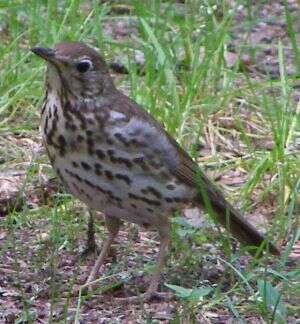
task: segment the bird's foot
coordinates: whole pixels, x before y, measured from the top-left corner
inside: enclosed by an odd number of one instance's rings
[[[86,259],[88,256],[93,255],[98,255],[100,253],[100,249],[98,245],[94,242],[88,242],[88,243],[85,248],[80,254],[80,258],[82,259]]]

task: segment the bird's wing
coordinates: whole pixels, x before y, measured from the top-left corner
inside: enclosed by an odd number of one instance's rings
[[[134,133],[139,133],[139,139],[143,145],[138,145],[134,150],[134,154],[140,153],[147,157],[155,155],[166,170],[175,176],[178,180],[187,185],[193,190],[197,189],[199,194],[195,194],[194,202],[208,210],[210,214],[236,237],[244,243],[251,245],[260,246],[264,239],[263,235],[258,232],[246,219],[242,217],[241,213],[228,202],[219,188],[211,181],[191,158],[151,115],[144,110],[137,104],[126,97],[122,95],[118,97],[119,103],[113,107],[122,107],[119,112],[125,114],[128,120],[119,127],[125,137],[132,138]],[[274,254],[278,254],[278,250],[272,244],[268,244],[269,248]]]
[[[197,187],[198,193],[195,198],[194,201],[209,211],[213,218],[221,224],[243,243],[247,245],[260,246],[265,241],[265,237],[251,224],[241,215],[241,213],[228,202],[222,192],[204,173],[200,168],[170,135],[158,124],[159,130],[163,138],[165,137],[175,153],[174,156],[175,156],[174,160],[165,159],[165,163],[167,163],[170,168],[172,173],[180,180],[184,183],[194,188]],[[268,248],[270,252],[276,255],[280,254],[279,250],[272,243],[268,243]]]

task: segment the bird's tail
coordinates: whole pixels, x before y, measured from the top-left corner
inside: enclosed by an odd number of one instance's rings
[[[245,219],[238,210],[233,207],[225,198],[221,191],[206,177],[204,173],[200,169],[196,180],[200,198],[201,204],[219,223],[231,232],[234,237],[244,244],[259,247],[264,243],[264,248],[269,250],[273,255],[279,255],[280,253],[276,246],[271,243],[266,241],[265,237],[261,233],[256,230],[256,228]]]

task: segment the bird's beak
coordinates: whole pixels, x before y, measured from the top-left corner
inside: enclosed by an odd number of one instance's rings
[[[50,48],[35,47],[30,50],[35,54],[48,61],[50,61],[54,59],[55,57],[55,50],[54,50]]]

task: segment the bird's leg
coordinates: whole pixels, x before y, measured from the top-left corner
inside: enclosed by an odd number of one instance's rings
[[[160,245],[159,252],[157,258],[156,267],[154,272],[152,275],[149,286],[145,293],[137,296],[128,297],[122,298],[117,298],[117,301],[123,303],[138,303],[148,301],[153,298],[164,299],[170,299],[170,293],[161,293],[157,291],[159,284],[162,271],[165,265],[165,259],[170,239],[170,229],[168,224],[168,230],[164,223],[163,230],[159,231],[160,237]]]
[[[105,217],[106,223],[107,228],[109,233],[107,238],[104,242],[101,252],[96,261],[91,271],[86,283],[88,285],[94,281],[100,268],[104,262],[105,258],[106,257],[115,238],[118,233],[121,222],[119,219],[112,217]]]
[[[87,244],[85,248],[81,254],[81,258],[82,256],[83,258],[90,254],[99,252],[98,251],[98,247],[96,243],[95,237],[94,218],[94,212],[89,210],[88,212],[89,214],[88,222],[87,237]]]
[[[92,211],[89,211],[88,229],[87,232],[87,248],[91,251],[95,251],[96,249],[95,233],[94,222],[94,215]]]
[[[152,294],[157,292],[160,280],[161,274],[162,271],[165,265],[165,258],[167,253],[169,242],[169,235],[160,238],[160,246],[156,264],[156,268],[151,278],[150,284],[145,294],[148,294],[150,298]]]

